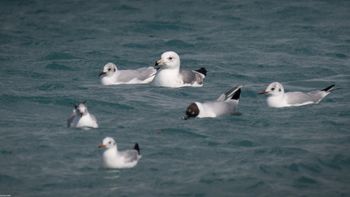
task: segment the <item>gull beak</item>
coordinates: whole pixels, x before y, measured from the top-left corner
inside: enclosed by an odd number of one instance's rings
[[[160,59],[161,60],[157,60],[154,65],[154,68],[158,70],[161,66],[163,63],[164,62]]]
[[[268,92],[264,90],[265,91],[258,92],[258,94],[262,94],[266,95]]]
[[[105,148],[107,147],[103,144],[101,144],[97,146],[99,147],[97,148]]]
[[[99,75],[100,78],[101,76],[106,74],[106,72],[101,72]]]

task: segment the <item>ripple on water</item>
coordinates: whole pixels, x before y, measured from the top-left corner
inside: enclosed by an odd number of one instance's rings
[[[60,90],[64,89],[65,86],[61,83],[45,83],[37,88],[42,91],[51,91]]]
[[[299,172],[305,170],[314,173],[321,173],[322,171],[322,170],[321,166],[315,163],[309,164],[298,162],[300,163],[294,163],[294,162],[288,165],[284,166],[285,168],[292,172]]]
[[[342,154],[337,154],[329,158],[325,159],[320,159],[318,160],[321,165],[324,166],[334,169],[338,170],[342,170],[343,168],[348,169],[350,166],[350,157]]]
[[[4,186],[8,186],[13,187],[17,185],[18,187],[18,185],[23,183],[24,182],[19,179],[15,178],[15,177],[4,174],[0,174],[0,183],[1,187],[0,188],[4,189],[5,190]],[[3,192],[2,190],[1,192]]]
[[[182,40],[176,39],[171,39],[173,40],[166,41],[166,43],[165,44],[171,48],[177,48],[181,46],[181,48],[189,48],[194,47],[194,45],[190,43],[186,42]]]
[[[49,54],[43,57],[43,60],[69,60],[78,59],[80,58],[76,57],[69,53],[65,52],[50,52]]]
[[[63,64],[55,63],[49,63],[51,64],[47,64],[45,68],[52,70],[57,70],[68,71],[75,70],[73,69],[72,68],[67,66]]]
[[[266,148],[259,148],[253,152],[257,155],[265,155],[265,154],[269,155],[286,156],[286,157],[294,155],[304,154],[308,153],[308,151],[304,149],[300,148],[290,147],[270,147]]]
[[[296,178],[294,181],[294,187],[299,188],[305,188],[317,185],[318,184],[320,184],[316,180],[310,177],[304,176],[303,176]]]
[[[256,145],[253,141],[249,140],[242,140],[236,141],[238,140],[232,140],[234,141],[230,141],[228,144],[240,147],[255,147]]]
[[[207,136],[205,135],[194,132],[193,133],[190,129],[182,128],[184,129],[180,128],[163,128],[165,129],[160,129],[160,131],[170,135],[174,135],[179,136],[195,138],[207,138]]]

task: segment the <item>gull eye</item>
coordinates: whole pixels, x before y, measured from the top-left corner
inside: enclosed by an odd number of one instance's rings
[[[170,60],[171,60],[174,58],[172,57],[167,58]]]
[[[109,141],[109,145],[110,144],[113,142]]]
[[[279,87],[279,92],[281,92],[281,89]]]
[[[111,68],[108,68],[108,71],[111,71]]]
[[[276,88],[271,88],[272,91],[276,90],[274,89]]]

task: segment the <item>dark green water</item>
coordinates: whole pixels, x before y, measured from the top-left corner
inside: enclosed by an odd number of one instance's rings
[[[0,195],[25,196],[350,196],[350,168],[350,96],[349,92],[350,72],[350,1],[253,1],[72,1],[13,1],[0,1],[0,94]],[[168,89],[144,85],[130,85],[107,87],[100,85],[98,74],[105,63],[112,62],[129,69],[153,65],[163,51],[175,50],[180,54],[183,68],[194,69],[204,66],[209,71],[203,88]],[[267,108],[264,97],[256,94],[272,81],[281,81],[287,91],[305,91],[323,88],[334,83],[339,88],[317,105],[286,109],[275,109]],[[240,116],[227,116],[214,119],[201,119],[186,121],[181,119],[188,104],[192,102],[214,99],[226,89],[237,84],[244,85],[240,102]],[[101,153],[97,146],[106,135],[116,138],[120,149],[130,148],[137,141],[140,145],[143,156],[137,167],[126,170],[108,170],[101,167],[100,158]],[[66,120],[71,112],[73,104],[82,100],[87,100],[89,109],[97,118],[101,128],[87,131],[66,128]]]

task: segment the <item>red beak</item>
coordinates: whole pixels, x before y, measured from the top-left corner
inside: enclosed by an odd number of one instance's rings
[[[106,148],[106,145],[102,144],[98,145],[98,148]]]
[[[259,94],[267,94],[269,92],[263,91],[259,92],[257,93]]]

